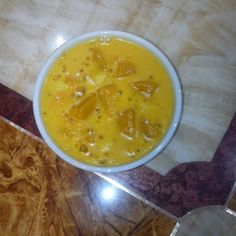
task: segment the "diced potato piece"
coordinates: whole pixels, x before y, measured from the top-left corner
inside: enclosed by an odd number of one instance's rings
[[[70,114],[75,118],[81,120],[87,119],[90,115],[95,109],[97,105],[97,98],[95,93],[93,93],[91,94],[79,103],[75,105],[71,108]]]
[[[80,98],[84,96],[86,92],[86,88],[82,86],[78,87],[77,87],[75,92],[75,96]]]
[[[112,84],[109,84],[102,87],[101,87],[97,90],[98,96],[99,99],[102,105],[108,113],[108,114],[112,115],[114,111],[114,104],[117,98],[117,90],[116,85]]]
[[[80,152],[87,153],[89,151],[86,145],[85,144],[81,144],[80,146],[80,150],[79,148]]]
[[[77,87],[78,83],[78,82],[74,77],[68,76],[65,78],[65,83],[69,88],[74,89]]]
[[[104,70],[107,69],[107,64],[100,49],[96,47],[92,49],[91,52],[93,61],[98,65],[100,69]]]
[[[122,77],[129,76],[135,74],[135,70],[134,66],[131,62],[127,61],[120,61],[117,63],[116,76],[118,77]]]
[[[69,90],[65,90],[63,91],[57,92],[54,97],[55,97],[55,99],[57,102],[62,104],[64,99],[65,101],[70,95],[70,91]]]
[[[129,138],[134,138],[136,136],[137,132],[135,121],[135,110],[133,108],[129,108],[118,115],[118,122],[120,129],[121,133],[128,137]]]
[[[87,130],[85,136],[85,138],[86,142],[92,145],[95,144],[96,138],[96,134],[94,130],[90,128],[88,129]]]
[[[93,79],[96,85],[98,85],[102,83],[106,78],[106,74],[103,72],[99,73],[97,73],[97,75],[93,77]]]
[[[142,119],[140,123],[140,129],[144,136],[148,139],[154,139],[158,137],[160,133],[159,127],[157,125],[153,124],[147,119]]]
[[[146,97],[150,97],[157,89],[158,87],[157,83],[156,83],[152,81],[148,81],[145,80],[141,81],[137,81],[132,83],[132,87]]]

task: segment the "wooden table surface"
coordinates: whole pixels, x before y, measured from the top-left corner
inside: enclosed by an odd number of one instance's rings
[[[38,73],[49,55],[58,47],[66,41],[74,37],[87,32],[107,29],[122,30],[137,34],[153,42],[169,57],[179,74],[183,89],[184,100],[182,117],[180,125],[174,138],[165,150],[157,157],[142,167],[142,171],[134,170],[128,177],[124,177],[119,174],[114,176],[113,180],[123,179],[119,183],[124,184],[129,191],[140,194],[142,200],[146,195],[145,188],[138,188],[138,179],[136,184],[129,183],[131,175],[137,178],[136,172],[140,174],[141,182],[156,175],[155,182],[183,163],[202,162],[204,167],[213,162],[215,153],[236,111],[236,0],[178,0],[149,0],[145,1],[137,0],[93,0],[89,1],[83,0],[55,0],[51,1],[43,0],[11,0],[0,0],[0,83],[13,91],[7,90],[3,87],[0,95],[3,111],[0,115],[16,123],[12,114],[20,113],[25,105],[24,111],[30,109],[34,86]],[[157,195],[153,195],[147,199],[154,206],[162,207],[175,216],[181,216],[188,210],[196,207],[185,207],[183,211],[168,208],[163,201],[156,201]],[[31,131],[32,125],[26,118],[17,124]],[[21,101],[22,106],[10,106],[7,99]],[[24,96],[10,95],[14,92]],[[209,204],[200,202],[197,206]],[[134,219],[136,225],[141,219]],[[153,183],[149,190],[157,186]],[[77,186],[70,186],[71,191]],[[33,116],[30,110],[29,117]],[[9,106],[13,108],[10,113]],[[232,183],[229,188],[228,193],[231,189]]]

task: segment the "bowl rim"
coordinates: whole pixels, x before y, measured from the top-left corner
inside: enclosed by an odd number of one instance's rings
[[[108,173],[112,173],[126,171],[140,166],[146,163],[155,157],[162,152],[165,147],[166,147],[173,137],[176,131],[180,121],[182,113],[182,90],[179,77],[174,67],[166,55],[155,45],[150,41],[142,37],[135,34],[123,31],[111,30],[102,30],[100,31],[95,31],[83,34],[73,38],[62,45],[53,52],[49,57],[41,69],[39,73],[35,84],[33,96],[33,110],[35,121],[41,135],[49,147],[61,158],[68,163],[78,168],[89,171],[93,172]],[[115,37],[130,41],[140,45],[148,50],[156,56],[160,60],[167,71],[172,82],[173,87],[175,95],[175,109],[172,121],[168,130],[166,134],[158,145],[151,151],[144,156],[137,160],[133,162],[121,165],[108,167],[103,167],[90,165],[77,160],[67,154],[60,149],[54,142],[50,137],[44,126],[40,112],[40,97],[42,85],[50,67],[61,54],[68,49],[77,44],[98,37]]]

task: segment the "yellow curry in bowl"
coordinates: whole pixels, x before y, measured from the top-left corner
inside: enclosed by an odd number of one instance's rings
[[[81,162],[96,166],[118,166],[133,162],[139,159],[155,148],[164,137],[172,121],[175,105],[173,86],[166,69],[156,56],[143,47],[130,41],[114,37],[108,39],[96,38],[80,43],[64,51],[51,67],[42,86],[40,101],[40,111],[44,125],[50,137],[63,152]]]

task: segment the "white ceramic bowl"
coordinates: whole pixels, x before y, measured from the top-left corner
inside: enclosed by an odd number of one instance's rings
[[[166,56],[155,45],[139,36],[129,33],[120,31],[108,30],[103,31],[91,32],[77,37],[65,43],[60,47],[56,50],[53,53],[48,59],[39,74],[36,82],[33,99],[33,109],[36,123],[41,134],[44,140],[55,153],[64,160],[69,163],[76,167],[86,170],[95,172],[110,173],[125,171],[131,169],[138,167],[149,161],[159,154],[166,146],[169,143],[173,136],[180,120],[182,109],[182,93],[180,84],[178,76],[174,68]],[[53,64],[58,57],[66,50],[74,45],[94,38],[101,37],[109,37],[112,36],[131,41],[144,47],[155,55],[163,64],[168,72],[174,88],[175,96],[175,109],[173,119],[169,128],[166,134],[160,143],[150,152],[144,156],[140,159],[128,164],[118,166],[110,167],[101,167],[89,165],[74,159],[62,151],[53,141],[50,137],[45,128],[40,112],[40,97],[42,85],[47,75],[49,69]]]

